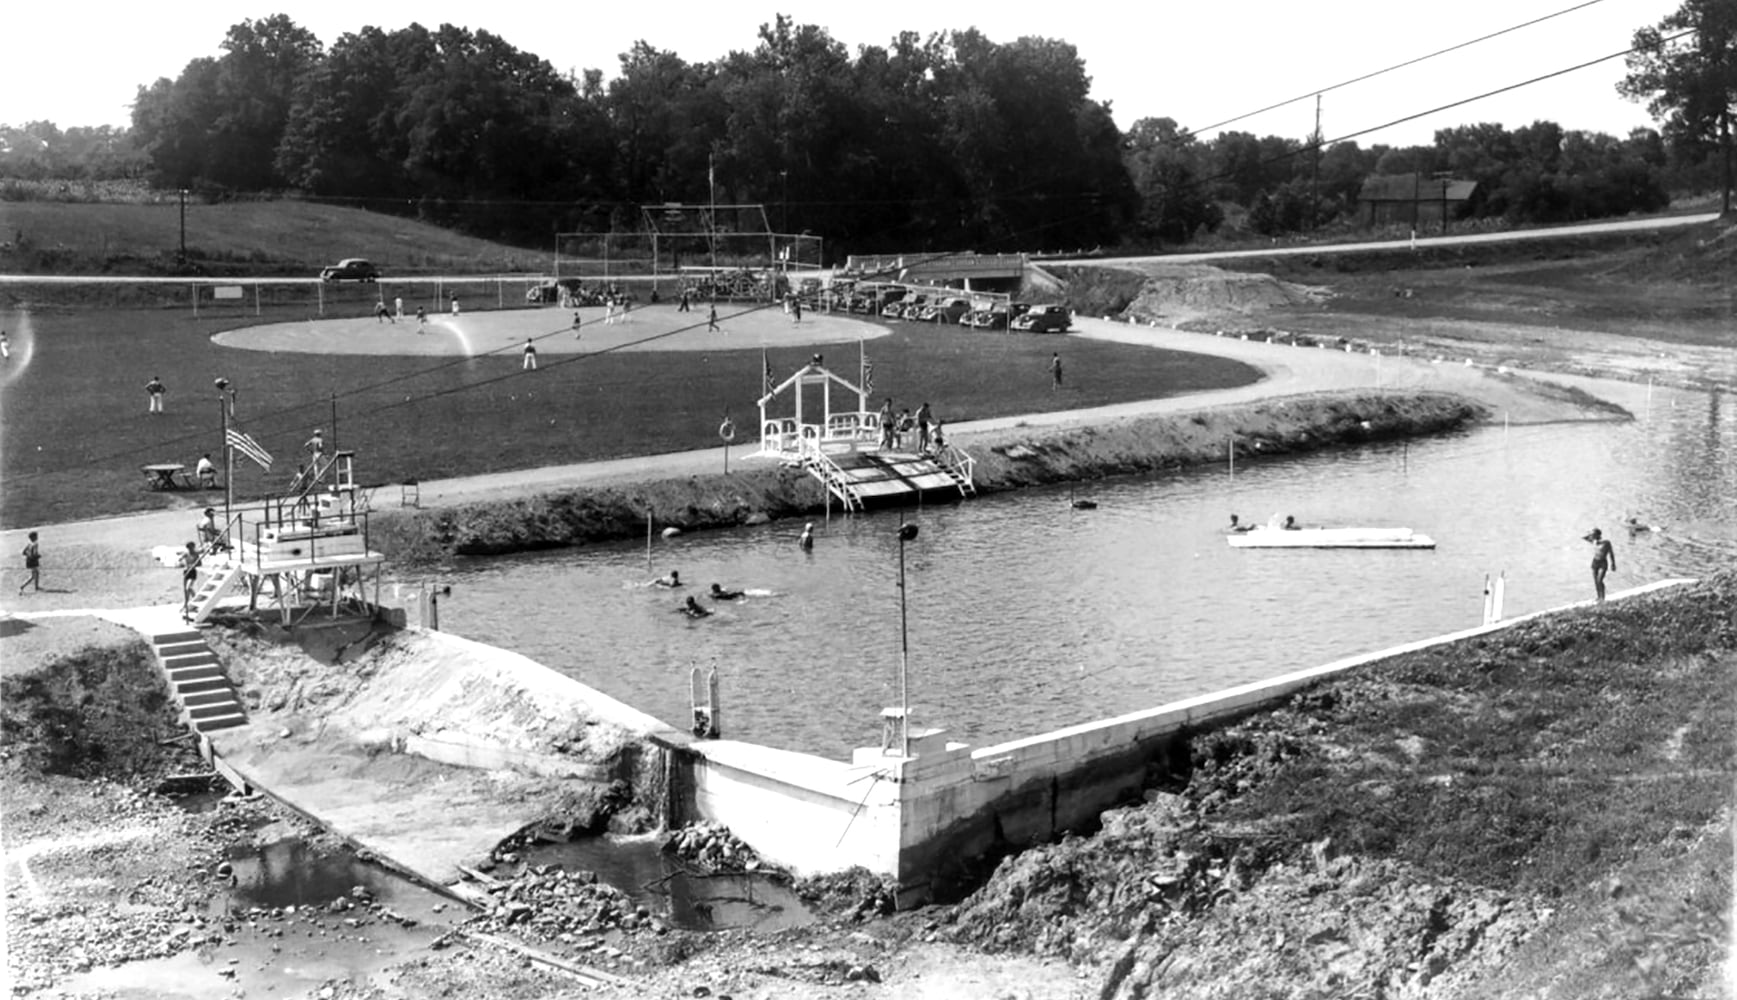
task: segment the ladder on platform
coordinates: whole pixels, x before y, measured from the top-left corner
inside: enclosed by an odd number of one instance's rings
[[[186,618],[190,623],[197,624],[205,622],[220,600],[240,577],[244,571],[241,561],[234,553],[219,556],[209,556],[200,562],[209,572],[189,602],[186,612]]]
[[[817,450],[806,457],[805,465],[830,493],[839,499],[847,511],[857,512],[863,509],[863,497],[843,469],[825,452]]]

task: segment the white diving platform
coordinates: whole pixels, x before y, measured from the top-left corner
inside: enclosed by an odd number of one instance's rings
[[[282,620],[287,626],[298,609],[303,616],[324,605],[335,616],[346,601],[372,610],[378,607],[381,568],[386,555],[370,548],[364,494],[353,482],[353,452],[341,451],[313,465],[297,492],[233,511],[224,534],[231,548],[210,553],[200,564],[207,571],[201,587],[189,604],[187,619],[194,624],[203,623],[235,587],[245,581],[248,611],[258,610],[262,599],[281,610]],[[365,586],[371,577],[375,589],[370,602]]]
[[[1240,548],[1349,548],[1372,549],[1435,549],[1436,543],[1432,538],[1408,528],[1366,528],[1348,527],[1286,528],[1262,525],[1240,532],[1232,532],[1227,536],[1230,546]]]

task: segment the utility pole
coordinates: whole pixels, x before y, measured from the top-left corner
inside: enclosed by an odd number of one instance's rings
[[[1316,93],[1315,126],[1311,141],[1313,147],[1310,214],[1310,231],[1314,231],[1318,224],[1318,182],[1321,151],[1321,94]]]
[[[188,191],[182,187],[179,191],[180,219],[179,264],[184,268],[186,263],[186,247],[185,230],[186,198]]]

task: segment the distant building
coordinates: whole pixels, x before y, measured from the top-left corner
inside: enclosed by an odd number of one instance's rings
[[[1366,226],[1404,225],[1423,230],[1440,228],[1444,214],[1449,221],[1462,216],[1477,187],[1477,182],[1408,173],[1367,177],[1358,192],[1359,213]]]

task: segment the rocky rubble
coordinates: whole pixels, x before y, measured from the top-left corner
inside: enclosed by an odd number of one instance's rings
[[[703,822],[675,831],[666,842],[664,849],[688,864],[710,872],[762,872],[768,870],[753,848],[735,836],[723,824]]]

